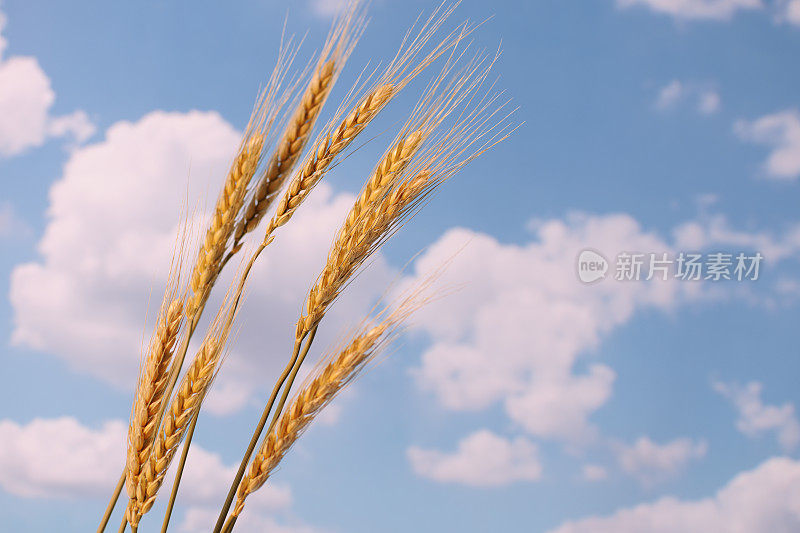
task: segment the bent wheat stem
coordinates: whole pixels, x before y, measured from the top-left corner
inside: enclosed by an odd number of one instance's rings
[[[263,431],[268,419],[277,396],[299,357],[301,352],[301,348],[304,339],[296,340],[292,356],[282,372],[273,388],[269,399],[263,411],[260,419],[254,431],[249,444],[245,452],[236,475],[229,490],[217,521],[214,528],[214,533],[218,533],[222,530],[225,519],[236,495],[237,490],[242,478],[244,475],[249,461],[258,443],[260,436]],[[305,351],[307,352],[310,342],[306,344]],[[305,353],[301,356],[305,358]]]

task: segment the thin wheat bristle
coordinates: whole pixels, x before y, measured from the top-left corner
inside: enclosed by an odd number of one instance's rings
[[[191,315],[201,304],[219,272],[219,266],[233,228],[234,222],[243,202],[247,186],[255,173],[260,161],[265,137],[260,133],[255,133],[245,144],[237,156],[231,169],[227,176],[221,193],[217,201],[212,220],[197,258],[190,280],[190,285],[193,295],[187,314]]]
[[[126,484],[129,496],[133,498],[143,466],[147,460],[157,431],[157,419],[164,400],[166,386],[169,378],[170,365],[183,318],[183,301],[179,298],[173,298],[166,310],[160,314],[155,335],[149,349],[138,385],[128,432],[128,443],[126,467]]]
[[[334,161],[366,127],[382,108],[413,79],[449,49],[456,47],[472,30],[465,22],[443,39],[424,57],[411,66],[428,42],[455,8],[456,4],[448,5],[442,4],[421,27],[412,40],[410,31],[405,37],[397,54],[377,79],[373,86],[338,124],[335,129],[330,125],[315,144],[307,160],[290,183],[287,190],[278,204],[277,209],[266,230],[264,240],[269,240],[275,229],[287,223],[298,207],[324,175]],[[342,111],[341,106],[331,124],[336,123]],[[359,91],[354,88],[351,95]]]
[[[130,499],[127,511],[128,520],[132,526],[137,526],[141,517],[149,511],[163,482],[166,472],[192,418],[198,411],[203,397],[215,374],[220,353],[221,345],[218,339],[209,336],[204,342],[197,355],[188,370],[176,394],[164,419],[163,426],[152,446],[152,450],[141,472],[134,493]]]
[[[377,250],[430,190],[442,182],[448,172],[455,173],[451,163],[458,151],[475,133],[473,121],[461,121],[445,133],[420,157],[418,163],[409,168],[421,146],[445,120],[451,114],[479,88],[491,65],[480,71],[483,60],[479,56],[448,82],[458,60],[463,56],[454,49],[442,72],[429,86],[401,134],[398,142],[384,157],[378,165],[351,209],[330,251],[326,264],[308,295],[304,311],[296,326],[296,339],[300,339],[320,321],[331,304],[370,255]]]

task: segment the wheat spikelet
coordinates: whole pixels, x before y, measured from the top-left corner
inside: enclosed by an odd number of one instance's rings
[[[353,380],[368,361],[375,357],[393,336],[397,327],[418,305],[406,303],[380,323],[372,327],[366,327],[334,358],[330,360],[298,394],[288,409],[284,411],[275,427],[263,441],[246,474],[239,485],[233,515],[237,516],[242,512],[246,497],[260,488],[264,484],[290,448],[321,410],[349,383]]]
[[[308,86],[294,114],[253,194],[235,230],[233,249],[237,249],[243,237],[254,229],[263,217],[304,148],[316,120],[329,93],[334,77],[336,62],[332,58],[320,66]]]
[[[244,144],[236,158],[227,176],[221,193],[217,201],[211,223],[207,230],[203,244],[199,250],[197,259],[190,278],[190,285],[193,295],[186,313],[191,316],[207,296],[208,290],[218,275],[219,265],[232,230],[234,221],[242,205],[247,186],[255,173],[260,161],[265,137],[260,133],[255,133]]]
[[[331,163],[357,136],[386,104],[392,96],[395,90],[394,85],[380,85],[368,93],[342,121],[334,131],[325,135],[316,145],[314,151],[289,185],[288,189],[280,201],[275,214],[271,220],[266,232],[267,238],[277,228],[287,223],[301,203],[317,183],[321,179]]]
[[[190,366],[175,396],[165,417],[162,428],[152,446],[152,451],[143,468],[133,495],[131,495],[127,511],[128,520],[132,526],[137,526],[142,515],[148,512],[152,506],[170,463],[185,433],[187,427],[192,418],[197,412],[205,392],[213,379],[219,358],[221,344],[217,338],[211,336],[205,340],[196,357]]]
[[[409,165],[425,140],[465,101],[469,101],[487,75],[491,64],[481,70],[485,62],[479,55],[461,71],[452,76],[454,68],[463,53],[457,56],[455,50],[438,77],[432,82],[400,135],[399,141],[384,157],[378,165],[351,209],[329,253],[326,264],[309,293],[305,306],[305,313],[298,321],[295,334],[299,340],[320,321],[328,308],[367,258],[381,245],[415,208],[428,192],[464,164],[452,165],[452,159],[463,152],[464,144],[469,143],[479,130],[471,113],[444,133],[409,171]]]
[[[139,382],[133,406],[131,420],[128,431],[128,439],[126,484],[129,496],[134,496],[142,468],[150,454],[151,447],[157,431],[157,419],[161,409],[169,376],[169,370],[176,342],[183,318],[183,301],[179,298],[173,298],[166,310],[161,312],[158,321],[156,332],[150,346]]]
[[[395,180],[408,165],[424,139],[426,132],[422,130],[416,130],[399,141],[383,158],[362,190],[347,216],[332,248],[325,266],[316,283],[309,293],[306,304],[307,315],[302,317],[298,322],[296,332],[296,339],[302,338],[322,317],[330,304],[347,281],[373,248],[365,245],[366,232],[376,233],[373,229],[375,217],[387,220],[386,196],[393,186]]]
[[[449,34],[412,68],[412,64],[428,42],[455,8],[456,4],[446,7],[442,4],[431,16],[419,30],[414,38],[410,40],[411,30],[406,36],[397,54],[374,84],[344,118],[334,127],[342,113],[341,107],[323,134],[319,137],[307,159],[290,183],[265,231],[264,241],[268,241],[275,229],[287,223],[302,202],[321,179],[334,161],[366,127],[382,108],[414,78],[449,49],[454,48],[473,30],[465,23]]]

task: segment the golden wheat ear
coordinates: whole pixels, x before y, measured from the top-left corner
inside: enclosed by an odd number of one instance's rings
[[[173,396],[160,427],[149,445],[149,452],[146,457],[138,456],[136,485],[128,485],[129,499],[126,516],[131,525],[137,527],[142,516],[148,512],[154,503],[167,471],[192,419],[197,416],[203,400],[211,385],[219,369],[224,348],[230,333],[238,303],[230,291],[217,315],[212,322],[200,347]],[[168,398],[161,398],[162,403]]]
[[[292,90],[292,84],[285,81],[296,52],[294,44],[290,41],[282,45],[276,65],[266,85],[257,98],[241,143],[223,183],[191,273],[189,277],[191,296],[187,299],[186,314],[191,318],[201,310],[222,268],[224,254],[230,250],[237,218],[243,206],[250,183],[265,159],[265,151],[273,134],[272,127],[280,110],[287,101]]]
[[[455,162],[482,132],[481,121],[474,119],[485,113],[486,104],[479,103],[477,109],[472,109],[475,93],[479,90],[491,67],[491,63],[479,54],[462,68],[455,70],[464,54],[455,50],[438,77],[433,80],[392,147],[384,156],[368,179],[340,229],[329,253],[326,264],[310,291],[301,317],[296,326],[296,339],[301,339],[320,322],[328,308],[365,262],[393,233],[419,205],[420,201],[445,179],[453,174],[464,162]],[[442,127],[451,115],[456,116],[446,127]],[[439,129],[444,129],[443,134],[434,135]]]
[[[398,335],[403,325],[411,315],[429,300],[424,291],[428,284],[424,283],[396,306],[389,306],[371,320],[366,321],[356,334],[336,352],[324,358],[325,363],[321,364],[280,417],[276,425],[263,441],[246,474],[239,485],[236,504],[232,516],[238,516],[243,511],[246,498],[264,484],[292,446],[321,410],[331,402],[335,396],[357,377],[361,370],[390,344]]]
[[[255,186],[252,194],[236,225],[232,249],[233,254],[237,251],[244,236],[254,230],[262,219],[293,169],[308,142],[314,126],[331,91],[364,29],[365,25],[363,11],[359,2],[353,2],[341,17],[336,20],[319,56],[311,78],[287,124],[283,134],[278,140],[268,163]]]
[[[266,228],[264,240],[269,240],[276,229],[289,221],[296,210],[337,159],[378,114],[407,84],[447,51],[455,47],[472,30],[465,22],[443,39],[424,56],[420,58],[426,46],[456,6],[452,4],[449,8],[440,7],[418,31],[412,39],[412,33],[407,34],[396,56],[372,82],[369,76],[363,83],[357,83],[335,115],[317,139],[304,162],[291,181],[277,205],[276,211]]]
[[[146,357],[132,408],[132,415],[128,431],[128,445],[126,467],[126,483],[129,496],[134,495],[142,469],[148,458],[157,430],[158,417],[163,403],[169,376],[170,365],[183,318],[183,299],[172,296],[168,306],[159,313],[157,328]]]

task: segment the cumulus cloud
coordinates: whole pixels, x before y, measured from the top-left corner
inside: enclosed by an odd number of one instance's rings
[[[676,107],[683,102],[691,101],[699,114],[706,115],[710,115],[715,113],[719,110],[721,103],[720,95],[706,84],[702,84],[677,80],[673,80],[659,90],[655,102],[656,108],[660,110],[668,110]]]
[[[671,16],[680,20],[728,20],[736,13],[743,10],[754,10],[763,8],[762,0],[617,0],[617,5],[622,8],[627,8],[641,6],[649,9],[654,12]]]
[[[462,287],[458,292],[421,310],[417,327],[433,339],[414,374],[421,388],[431,392],[446,409],[479,411],[500,402],[510,419],[534,436],[584,442],[595,432],[588,418],[610,398],[615,373],[609,367],[596,362],[583,369],[575,368],[579,357],[593,351],[607,333],[630,320],[637,309],[650,307],[668,309],[678,302],[681,285],[669,282],[625,283],[611,279],[589,286],[579,282],[574,268],[579,251],[588,247],[612,254],[625,250],[670,251],[670,246],[656,235],[644,231],[636,221],[627,215],[588,216],[576,215],[567,220],[540,221],[536,225],[536,240],[522,245],[502,244],[490,236],[463,229],[450,230],[414,263],[415,279],[420,279],[457,253],[443,276],[443,283]]]
[[[640,437],[631,445],[618,445],[616,451],[619,464],[623,471],[639,480],[643,484],[648,486],[672,478],[685,468],[690,461],[704,457],[707,451],[707,444],[703,441],[696,441],[686,438],[679,438],[663,444],[656,443],[648,437]]]
[[[783,180],[794,180],[800,177],[800,112],[796,109],[788,109],[776,113],[764,116],[752,121],[741,120],[736,123],[734,130],[743,141],[770,146],[770,152],[763,166],[766,177]]]
[[[790,533],[800,530],[800,462],[787,458],[774,458],[766,461],[754,469],[738,475],[711,497],[694,501],[686,501],[671,497],[662,498],[654,502],[620,510],[608,517],[592,517],[566,523],[549,533],[637,533],[645,531],[652,533],[707,533],[712,531],[720,533]]]
[[[93,135],[94,127],[84,112],[78,111],[69,115],[58,117],[52,115],[50,110],[55,100],[55,93],[52,88],[50,79],[42,69],[35,57],[23,56],[2,57],[7,44],[0,33],[0,114],[4,118],[0,123],[0,156],[11,156],[19,154],[29,148],[42,145],[48,137],[59,137],[70,136],[79,143]],[[0,11],[0,32],[5,28],[6,16]]]
[[[414,470],[419,476],[441,482],[454,482],[479,487],[490,487],[507,485],[519,481],[534,481],[540,479],[542,469],[538,456],[537,447],[527,439],[521,437],[511,440],[505,439],[487,430],[481,430],[463,439],[453,453],[447,453],[415,447],[410,447],[407,452],[408,458]]]
[[[743,386],[735,383],[726,383],[715,380],[713,388],[734,404],[737,410],[739,417],[736,423],[737,429],[746,435],[753,437],[768,433],[774,433],[781,447],[787,452],[794,450],[800,442],[800,423],[796,415],[794,406],[789,402],[782,405],[765,405],[761,398],[762,384],[758,382],[751,382]]]
[[[118,420],[108,421],[96,428],[87,427],[71,416],[52,419],[35,419],[23,425],[10,420],[0,420],[0,487],[7,492],[18,496],[37,498],[79,498],[106,497],[118,478],[124,459],[128,423]],[[193,506],[214,506],[224,499],[230,482],[238,466],[224,464],[219,456],[194,443],[188,457],[181,486],[181,503]],[[255,510],[255,514],[285,510],[291,505],[291,493],[287,487],[268,483],[248,500],[248,506]],[[174,464],[161,491],[169,492],[174,474]]]
[[[127,424],[121,421],[110,421],[95,429],[85,427],[73,418],[65,417],[56,419],[35,419],[24,425],[8,420],[0,420],[0,485],[6,492],[23,497],[54,497],[99,496],[107,492],[113,486],[123,462]]]
[[[639,312],[648,308],[668,312],[683,304],[718,297],[729,297],[739,293],[714,291],[708,284],[656,279],[636,282],[616,281],[614,260],[619,252],[665,253],[674,258],[676,251],[728,250],[759,251],[773,264],[800,254],[800,226],[778,235],[765,232],[746,232],[733,229],[725,217],[709,215],[676,226],[670,241],[646,230],[632,217],[622,214],[598,215],[574,214],[564,219],[532,221],[533,240],[522,244],[504,244],[487,235],[459,228],[448,231],[414,262],[413,273],[404,283],[416,283],[447,261],[451,261],[441,280],[444,285],[460,287],[456,292],[421,309],[413,327],[431,340],[412,373],[420,388],[434,397],[437,404],[447,410],[479,412],[499,405],[515,427],[536,438],[557,440],[571,447],[596,443],[599,432],[591,416],[605,405],[613,393],[614,369],[591,357],[609,333],[629,322]],[[602,252],[611,264],[605,279],[590,285],[581,283],[575,271],[578,254],[586,248]],[[651,470],[658,471],[658,462],[701,456],[701,444],[678,440],[664,450],[645,440],[637,451],[653,451]],[[632,473],[640,465],[644,471],[649,463],[631,452],[628,462]],[[647,256],[641,268],[642,280],[648,275]]]
[[[163,287],[179,230],[181,203],[189,212],[213,202],[240,138],[239,133],[216,112],[169,113],[156,110],[135,122],[119,122],[110,127],[102,141],[73,150],[60,177],[51,187],[48,223],[38,246],[39,259],[14,268],[9,295],[14,309],[14,344],[51,353],[67,361],[72,368],[121,386],[131,387],[137,375],[146,309],[155,310]],[[262,386],[290,352],[293,327],[302,299],[323,263],[334,232],[354,199],[350,194],[334,194],[328,185],[321,184],[289,225],[282,228],[254,268],[239,322],[239,335],[208,401],[210,411],[225,414],[245,406],[254,387]],[[319,346],[324,346],[348,324],[361,318],[393,275],[379,256],[332,311],[320,331]],[[231,282],[236,260],[217,285],[224,289]],[[208,314],[218,306],[221,290],[212,295]]]

